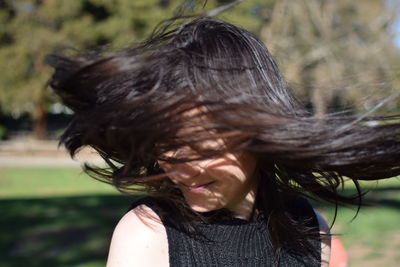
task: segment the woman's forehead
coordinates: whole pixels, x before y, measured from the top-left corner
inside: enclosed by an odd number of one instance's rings
[[[187,106],[181,106],[174,115],[177,116],[179,126],[174,133],[175,147],[174,149],[169,149],[168,151],[176,156],[186,154],[184,155],[191,154],[198,155],[197,151],[201,151],[206,153],[219,151],[225,153],[232,149],[235,150],[235,144],[240,136],[241,131],[222,127],[221,126],[225,126],[223,122],[217,121],[212,112],[207,105]]]
[[[181,117],[182,123],[182,128],[179,129],[178,134],[188,134],[201,132],[206,131],[212,133],[212,129],[208,129],[211,127],[207,127],[207,123],[211,122],[210,116],[208,110],[205,106],[200,106],[198,107],[191,108],[187,110],[186,110],[179,115]]]

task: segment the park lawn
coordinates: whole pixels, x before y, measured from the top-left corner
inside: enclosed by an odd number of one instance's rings
[[[78,168],[8,168],[0,167],[0,209],[2,213],[0,221],[0,267],[27,266],[72,266],[89,267],[104,266],[112,231],[119,219],[127,210],[136,197],[122,195],[109,185],[97,181],[89,177]]]
[[[91,267],[104,266],[112,231],[119,219],[128,209],[130,203],[140,196],[129,196],[117,194],[115,189],[90,178],[76,168],[0,168],[0,209],[2,213],[0,224],[0,267],[29,266],[68,266]],[[332,232],[339,235],[350,255],[351,266],[395,266],[400,260],[398,251],[400,247],[400,183],[398,179],[390,179],[378,183],[367,183],[362,186],[374,189],[366,196],[366,200],[376,205],[375,207],[363,207],[357,217],[351,222],[355,209],[341,208]],[[333,208],[325,205],[316,205],[316,208],[330,220],[333,214]],[[351,186],[346,185],[346,194],[352,193]]]
[[[42,168],[12,168],[0,167],[0,198],[24,198],[72,196],[96,194],[117,194],[117,191],[111,186],[100,182],[88,176],[79,168],[60,168],[56,167]]]
[[[347,250],[350,258],[350,266],[386,266],[391,267],[397,266],[400,261],[400,201],[400,182],[399,178],[392,178],[375,182],[361,182],[362,189],[368,189],[371,191],[364,198],[364,203],[370,205],[362,207],[355,218],[357,209],[341,207],[338,211],[337,219],[331,232],[339,236]],[[334,216],[334,208],[330,206],[322,206],[316,205],[318,210],[322,213],[330,224]],[[344,191],[346,195],[350,195],[355,192],[354,187],[347,183]]]

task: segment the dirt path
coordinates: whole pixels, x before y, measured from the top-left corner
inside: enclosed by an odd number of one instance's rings
[[[44,141],[22,140],[16,140],[14,141],[0,142],[0,167],[74,167],[78,167],[87,161],[98,163],[102,162],[100,158],[92,151],[87,149],[80,152],[75,159],[71,159],[65,148],[59,148],[57,141]]]

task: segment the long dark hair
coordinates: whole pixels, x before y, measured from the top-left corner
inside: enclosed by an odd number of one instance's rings
[[[85,166],[86,171],[95,178],[113,184],[121,191],[144,190],[168,201],[172,207],[180,210],[176,218],[190,225],[189,214],[178,191],[164,178],[168,175],[157,165],[157,160],[175,163],[220,156],[228,151],[232,152],[245,151],[254,153],[257,157],[261,178],[256,201],[256,208],[269,216],[268,224],[276,250],[290,249],[309,255],[306,242],[309,232],[306,226],[293,220],[287,212],[287,199],[291,196],[304,195],[336,204],[360,204],[361,195],[358,180],[376,180],[400,175],[400,116],[380,117],[359,117],[343,112],[315,118],[293,97],[267,48],[250,32],[228,23],[208,17],[194,19],[177,26],[164,27],[144,43],[134,48],[101,56],[88,56],[66,57],[58,55],[48,56],[48,63],[56,69],[49,84],[61,98],[62,102],[75,112],[74,118],[60,140],[73,156],[81,147],[90,146],[97,150],[107,163],[108,167]],[[344,183],[344,176],[353,181],[359,191],[356,196],[345,196],[338,193],[339,186]],[[165,152],[187,146],[197,153],[190,156],[180,157],[165,157]],[[210,149],[199,146],[202,141],[212,138],[222,138],[227,141],[226,146]],[[206,111],[188,118],[182,114],[196,108]],[[187,135],[179,129],[190,127],[197,130]],[[208,120],[201,120],[202,116],[207,116]]]

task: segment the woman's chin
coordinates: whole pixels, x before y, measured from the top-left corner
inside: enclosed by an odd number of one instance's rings
[[[194,211],[204,213],[202,212],[207,212],[211,211],[216,210],[216,208],[208,207],[201,206],[195,205],[190,205],[190,208]]]
[[[193,203],[189,201],[187,201],[187,203],[192,210],[198,212],[208,212],[216,210],[223,208],[223,206],[218,203]]]

